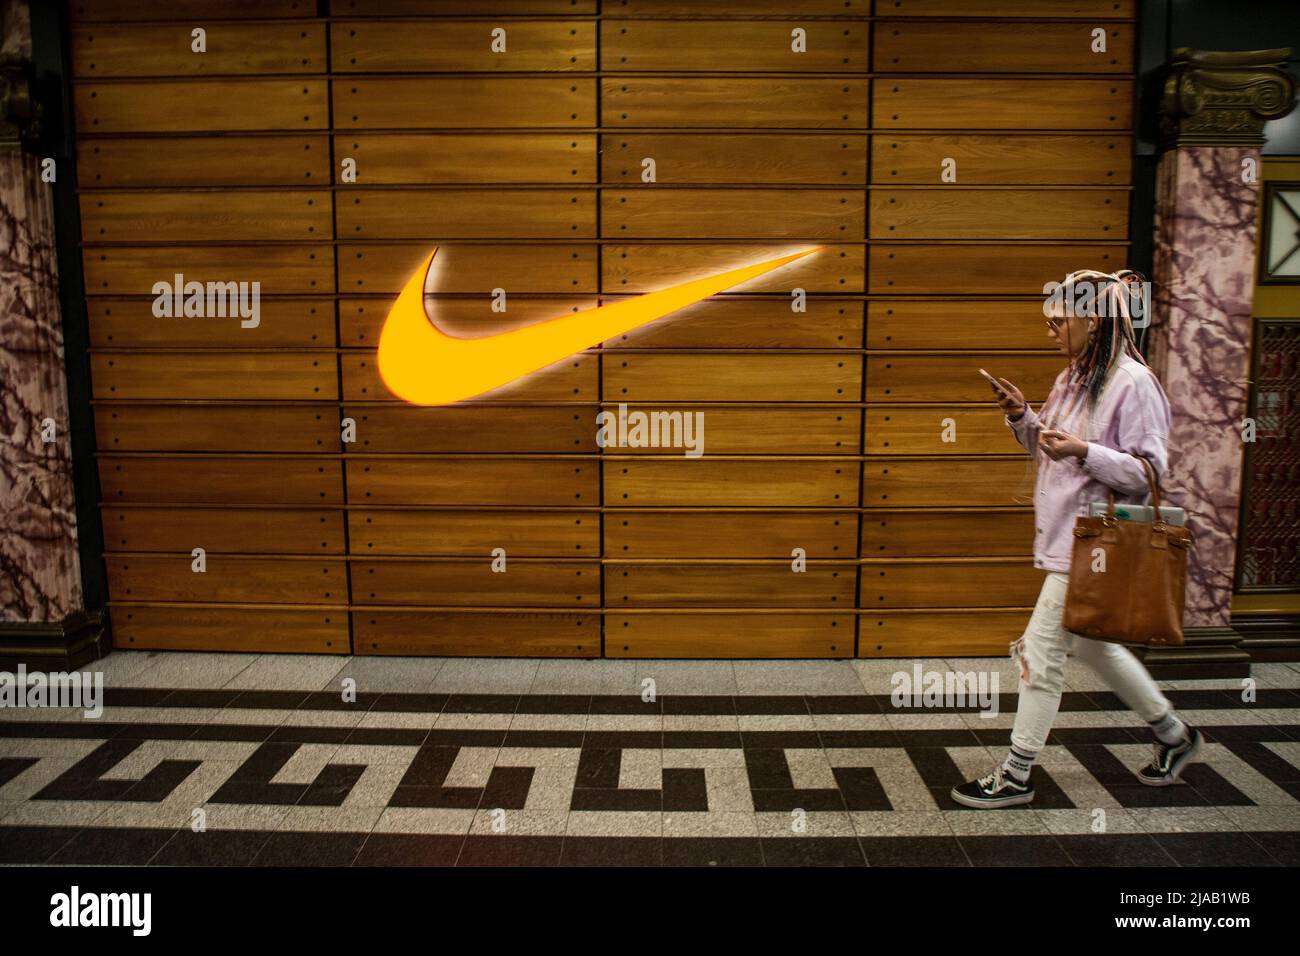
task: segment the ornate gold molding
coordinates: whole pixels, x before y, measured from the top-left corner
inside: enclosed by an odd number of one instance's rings
[[[18,149],[38,135],[39,104],[32,98],[31,67],[27,61],[11,55],[0,54],[0,150]]]
[[[1194,145],[1234,146],[1260,146],[1265,142],[1264,123],[1285,116],[1293,109],[1297,83],[1284,69],[1291,50],[1286,48],[1254,51],[1215,52],[1181,48],[1175,51],[1168,66],[1160,110],[1160,125],[1164,148]]]

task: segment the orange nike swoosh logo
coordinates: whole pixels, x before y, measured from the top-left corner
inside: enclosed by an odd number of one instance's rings
[[[477,338],[452,337],[441,331],[425,314],[424,293],[427,275],[437,251],[436,246],[405,286],[384,321],[378,347],[378,368],[385,385],[395,396],[415,405],[443,405],[473,398],[742,283],[818,251],[818,247],[687,282],[625,300],[535,323],[529,326]]]

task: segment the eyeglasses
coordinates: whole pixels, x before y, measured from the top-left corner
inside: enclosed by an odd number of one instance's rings
[[[1054,331],[1058,330],[1069,320],[1066,318],[1048,318],[1045,324]]]

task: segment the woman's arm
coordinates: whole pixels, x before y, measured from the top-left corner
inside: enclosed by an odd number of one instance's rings
[[[1167,446],[1170,417],[1168,401],[1153,375],[1144,369],[1133,372],[1131,381],[1117,397],[1117,403],[1113,414],[1117,420],[1118,449],[1090,441],[1080,465],[1090,476],[1123,494],[1137,497],[1149,489],[1146,470],[1136,456],[1146,459],[1151,465],[1158,481],[1166,473],[1168,462]]]
[[[1037,414],[1026,404],[1022,415],[1016,420],[1007,415],[1005,420],[1019,444],[1032,453],[1037,447],[1039,433],[1041,429],[1041,422]]]

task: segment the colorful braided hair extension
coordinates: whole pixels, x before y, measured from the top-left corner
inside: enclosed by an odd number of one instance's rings
[[[1091,283],[1095,291],[1091,308],[1087,307],[1088,298],[1082,300],[1085,311],[1099,319],[1098,325],[1081,355],[1071,358],[1064,390],[1071,399],[1063,414],[1069,414],[1080,401],[1086,398],[1088,410],[1094,408],[1113,368],[1121,356],[1126,354],[1149,368],[1137,344],[1129,306],[1129,288],[1125,278],[1141,275],[1128,269],[1114,274],[1085,269],[1068,274],[1061,286],[1068,311],[1072,310],[1080,300],[1076,293],[1078,283]],[[1054,388],[1044,405],[1044,411],[1058,397]],[[1068,338],[1069,324],[1063,327]]]

